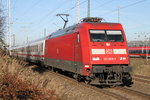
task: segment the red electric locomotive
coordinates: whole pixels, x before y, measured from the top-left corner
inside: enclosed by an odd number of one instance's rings
[[[75,76],[78,81],[84,81],[91,84],[106,85],[116,85],[120,84],[129,85],[131,84],[132,79],[130,75],[131,68],[129,65],[129,61],[127,45],[126,38],[124,31],[121,24],[117,23],[111,23],[101,22],[102,18],[84,18],[82,22],[78,24],[57,31],[48,36],[47,38],[43,38],[42,42],[39,42],[42,45],[41,48],[42,49],[38,48],[38,41],[37,42],[31,44],[37,45],[37,49],[41,49],[33,53],[33,55],[31,50],[30,55],[27,55],[23,57],[26,58],[28,57],[27,56],[33,56],[28,58],[31,60],[41,62],[46,66],[51,66],[58,69],[71,73]],[[33,46],[34,45],[29,45],[25,47],[24,46],[26,54],[28,54],[28,52],[27,51],[29,46],[29,48]],[[17,56],[20,54],[14,54]],[[42,53],[37,53],[40,52]]]

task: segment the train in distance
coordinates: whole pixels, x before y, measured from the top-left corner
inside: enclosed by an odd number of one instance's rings
[[[125,33],[121,24],[117,23],[104,22],[103,23],[102,18],[94,17],[86,17],[88,18],[83,18],[83,20],[79,23],[74,25],[57,31],[44,38],[31,42],[21,46],[14,47],[12,50],[12,56],[13,56],[27,60],[36,63],[40,63],[45,66],[50,68],[57,69],[67,72],[74,76],[79,82],[85,82],[89,84],[104,85],[131,85],[132,83],[132,78],[130,74],[131,70],[129,59],[129,56],[127,42]]]
[[[129,49],[129,53],[130,57],[144,57],[145,58],[146,57],[150,58],[150,46],[130,46]]]

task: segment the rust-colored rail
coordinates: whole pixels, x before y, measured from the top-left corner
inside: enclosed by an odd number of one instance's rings
[[[104,89],[96,87],[97,86],[86,85],[85,83],[81,83],[82,85],[88,88],[92,89],[96,91],[104,94],[115,98],[119,100],[126,100],[130,99],[126,97],[118,94],[116,93],[114,93],[110,91],[107,91],[104,87]]]
[[[136,75],[133,74],[132,76],[141,78],[145,79],[150,80],[150,77],[146,76]]]
[[[140,91],[134,90],[129,88],[123,87],[115,87],[117,88],[113,88],[127,93],[131,93],[130,94],[138,96],[143,98],[143,100],[150,100],[150,94],[147,94]]]
[[[146,76],[134,75],[132,75],[133,80],[145,83],[150,84],[150,77]]]

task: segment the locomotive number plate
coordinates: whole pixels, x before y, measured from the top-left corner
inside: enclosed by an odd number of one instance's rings
[[[107,54],[113,54],[113,50],[111,49],[106,49],[105,52]]]
[[[116,60],[116,58],[112,58],[114,57],[110,58],[104,58],[104,60],[108,60],[113,61],[111,60]]]

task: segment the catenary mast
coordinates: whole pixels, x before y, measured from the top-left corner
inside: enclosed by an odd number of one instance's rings
[[[12,35],[11,35],[11,13],[10,13],[11,11],[10,11],[10,0],[7,0],[7,25],[8,25],[7,40],[8,42],[6,43],[9,44],[9,52],[11,56],[11,45],[13,44],[11,43],[11,37]],[[8,41],[9,40],[9,41]]]
[[[88,17],[90,17],[90,0],[88,0]]]
[[[76,23],[78,23],[80,19],[80,0],[76,0],[76,10],[77,8],[76,13]]]

